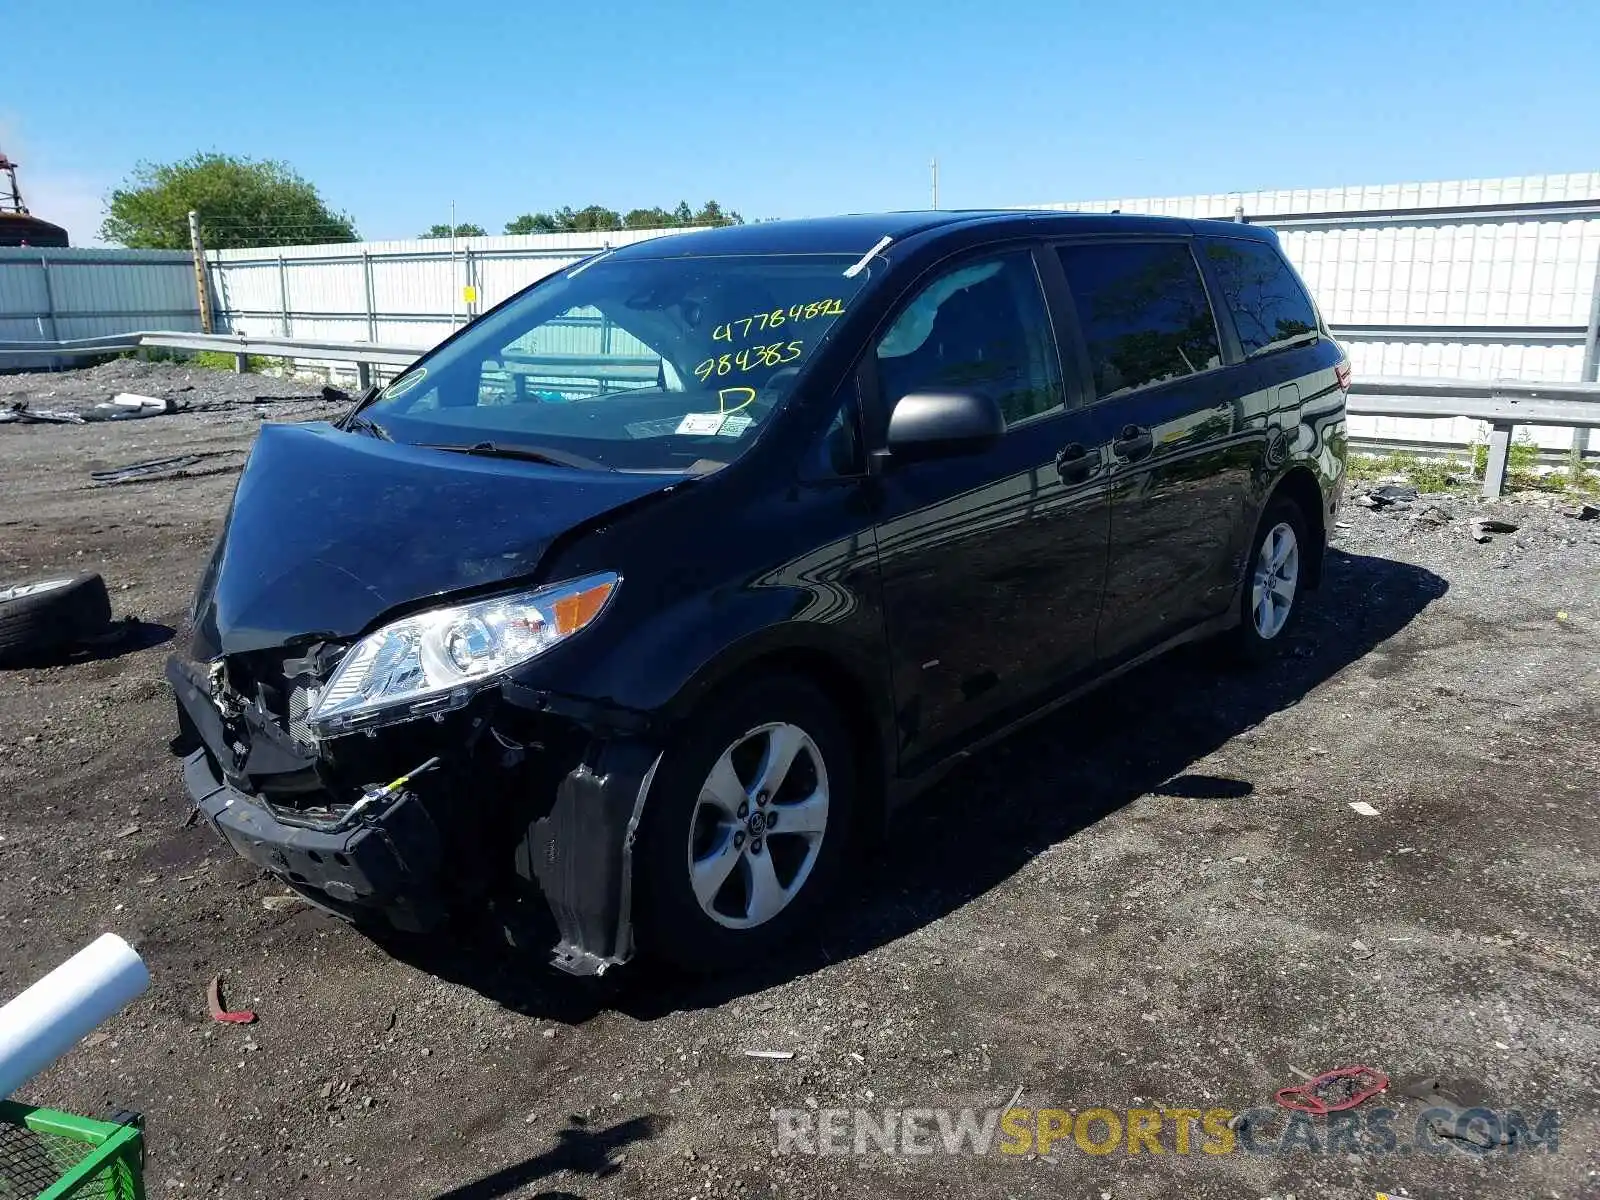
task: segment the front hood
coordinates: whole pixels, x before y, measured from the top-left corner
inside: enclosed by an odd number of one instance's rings
[[[633,500],[683,483],[682,477],[583,471],[413,447],[341,431],[325,423],[265,425],[243,470],[227,520],[196,594],[194,655],[200,659],[277,647],[293,642],[356,636],[395,605],[529,576],[554,538]]]

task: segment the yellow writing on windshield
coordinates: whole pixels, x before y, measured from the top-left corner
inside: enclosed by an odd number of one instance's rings
[[[778,342],[762,345],[754,345],[707,358],[695,366],[694,373],[701,382],[706,382],[713,377],[721,377],[737,372],[741,373],[766,368],[775,368],[795,362],[803,352],[803,340],[796,339],[787,343]]]
[[[786,308],[780,307],[733,320],[716,326],[713,333],[713,340],[728,341],[751,336],[751,330],[764,331],[792,322],[801,322],[822,317],[835,317],[843,314],[843,299],[831,298],[805,303],[797,303]]]

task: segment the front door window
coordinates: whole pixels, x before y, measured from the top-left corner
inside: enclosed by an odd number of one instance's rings
[[[885,413],[903,396],[916,392],[958,390],[983,392],[997,401],[1009,426],[1061,408],[1063,397],[1058,361],[1031,253],[1022,250],[967,264],[944,274],[918,293],[878,344],[874,357]]]

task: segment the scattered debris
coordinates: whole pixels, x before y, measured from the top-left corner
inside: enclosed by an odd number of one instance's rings
[[[94,484],[101,485],[125,482],[130,479],[165,473],[199,463],[202,457],[196,453],[162,459],[146,460],[115,468],[90,472],[90,478]]]
[[[1354,951],[1359,958],[1365,959],[1369,959],[1373,957],[1375,952],[1372,948],[1359,939],[1355,939],[1350,944],[1350,949]]]
[[[1416,501],[1419,497],[1419,490],[1413,486],[1400,486],[1391,484],[1372,489],[1368,492],[1368,496],[1377,501],[1382,505],[1401,505]]]
[[[1452,514],[1446,509],[1438,505],[1429,504],[1413,514],[1412,519],[1415,523],[1435,527],[1440,527],[1450,522],[1453,518]]]
[[[1389,1087],[1389,1077],[1373,1067],[1358,1065],[1338,1068],[1319,1075],[1302,1084],[1279,1089],[1275,1094],[1275,1100],[1282,1108],[1319,1115],[1353,1108]]]
[[[129,393],[120,393],[109,401],[98,403],[83,411],[31,409],[27,401],[16,401],[8,408],[0,411],[0,423],[32,423],[77,424],[135,419],[181,411],[181,406],[172,401]]]
[[[1472,1119],[1461,1119],[1472,1110],[1462,1103],[1461,1098],[1449,1091],[1436,1078],[1426,1077],[1405,1083],[1399,1090],[1402,1095],[1426,1102],[1430,1106],[1423,1116],[1433,1133],[1437,1136],[1467,1143],[1484,1151],[1513,1143],[1512,1129],[1480,1128]]]
[[[124,827],[117,832],[115,836],[119,838],[124,838],[138,834],[141,830],[141,825],[134,823]]]
[[[297,893],[287,893],[267,896],[263,898],[262,903],[263,907],[270,911],[282,911],[298,907],[310,903]]]
[[[84,424],[84,418],[79,413],[68,411],[54,411],[30,409],[26,401],[19,401],[0,411],[0,423],[22,423],[31,424],[44,423],[67,424]]]
[[[239,469],[244,457],[237,451],[213,451],[138,462],[119,467],[90,473],[92,485],[100,486],[139,482],[150,482],[227,473]],[[208,465],[202,469],[195,470],[205,459],[229,458],[233,461]]]
[[[96,1031],[84,1038],[81,1044],[84,1048],[91,1048],[105,1043],[111,1040],[111,1035],[104,1031]]]
[[[113,396],[108,405],[98,406],[96,408],[122,408],[130,410],[127,416],[143,416],[170,413],[178,407],[174,401],[135,393],[124,392]]]
[[[209,983],[207,994],[208,1010],[212,1020],[220,1023],[241,1024],[251,1024],[257,1020],[257,1014],[250,1010],[228,1011],[223,1006],[221,991],[221,976],[214,976]]]
[[[1491,540],[1490,535],[1497,533],[1507,534],[1516,532],[1518,525],[1509,522],[1493,518],[1476,518],[1472,521],[1471,534],[1474,540],[1483,543]]]
[[[743,1053],[748,1057],[764,1059],[783,1060],[793,1059],[794,1051],[772,1050],[747,1050]]]
[[[1349,802],[1349,807],[1360,815],[1371,817],[1376,817],[1381,815],[1380,811],[1365,801]]]

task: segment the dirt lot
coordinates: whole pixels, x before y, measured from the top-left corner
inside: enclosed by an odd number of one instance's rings
[[[930,1195],[1153,1197],[1600,1197],[1600,829],[1600,526],[1523,502],[1494,509],[1520,529],[1480,545],[1467,534],[1473,499],[1373,512],[1349,505],[1323,588],[1280,670],[1224,675],[1199,651],[1141,671],[969,764],[941,786],[870,863],[832,924],[780,964],[707,985],[629,969],[589,988],[465,937],[396,957],[304,905],[267,905],[283,890],[233,858],[206,828],[186,828],[161,667],[248,442],[263,416],[307,418],[315,404],[191,412],[110,426],[0,426],[0,577],[67,567],[104,571],[119,615],[139,618],[127,642],[66,664],[0,673],[0,996],[7,996],[107,928],[132,939],[151,964],[153,991],[28,1089],[25,1098],[94,1114],[123,1105],[148,1114],[151,1196],[369,1197]],[[1463,1102],[1525,1113],[1559,1112],[1559,1150],[1409,1152],[1423,1102],[1390,1094],[1397,1150],[1280,1153],[1181,1153],[1169,1122],[1153,1152],[1088,1154],[1069,1136],[1048,1154],[778,1154],[771,1110],[1000,1108],[1113,1109],[1253,1109],[1306,1071],[1353,1063],[1446,1080]],[[195,452],[212,475],[108,488],[90,487],[89,470]],[[227,1028],[206,1020],[204,987],[223,973],[231,1005],[259,1009],[257,1025]],[[1269,1148],[1283,1121],[1247,1124]],[[788,1060],[747,1057],[746,1050],[793,1051]]]

